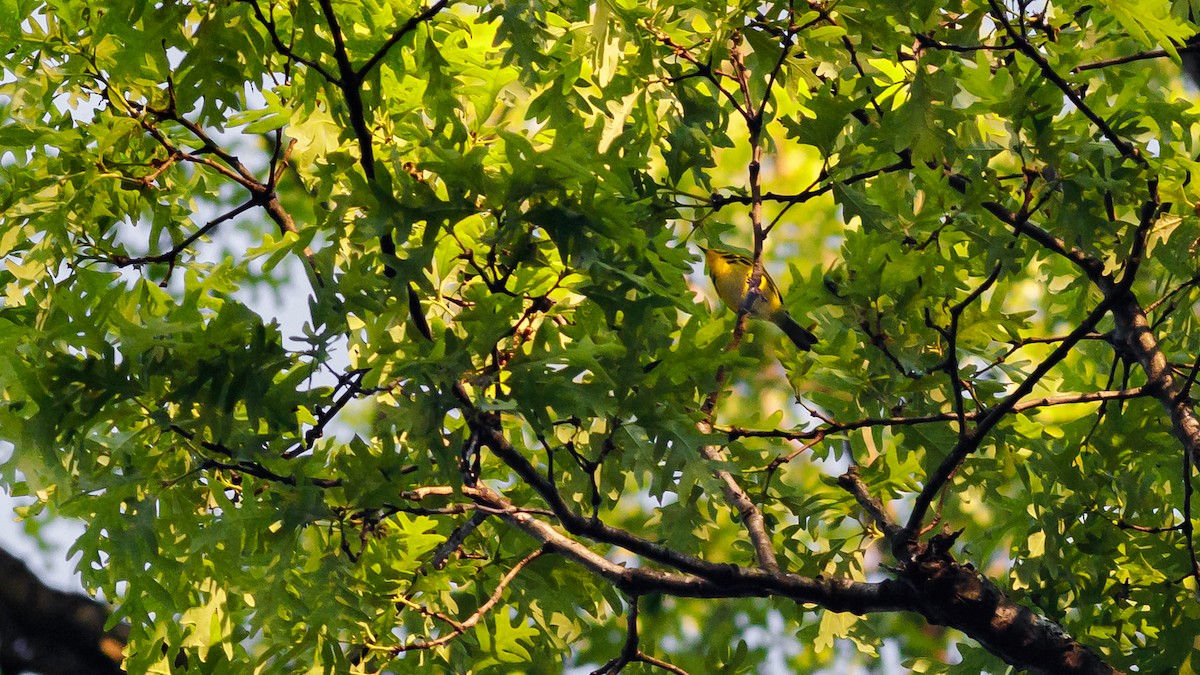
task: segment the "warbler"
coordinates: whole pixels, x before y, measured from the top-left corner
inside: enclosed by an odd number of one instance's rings
[[[744,300],[753,266],[753,260],[743,254],[701,247],[705,254],[709,275],[723,303],[736,312]],[[782,296],[775,282],[764,269],[759,286],[759,294],[749,312],[752,317],[769,321],[777,326],[802,350],[809,350],[817,341],[816,335],[798,324],[789,314],[783,305]]]

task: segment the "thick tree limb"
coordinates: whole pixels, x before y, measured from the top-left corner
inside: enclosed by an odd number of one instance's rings
[[[486,445],[548,502],[566,533],[517,506],[497,492],[483,485],[464,488],[463,493],[547,547],[605,579],[624,592],[636,596],[657,593],[686,597],[782,597],[832,610],[859,613],[889,611],[914,611],[935,623],[960,629],[1012,664],[1039,672],[1092,674],[1116,672],[1069,636],[1060,626],[1009,600],[997,586],[968,566],[959,565],[949,554],[954,536],[938,535],[926,545],[913,545],[901,559],[900,578],[872,584],[845,579],[808,578],[775,570],[709,563],[570,511],[555,488],[505,438],[495,417],[473,408],[461,384],[455,390],[470,424]],[[895,550],[911,540],[911,532],[892,521],[855,473],[846,475],[841,481],[887,533]],[[570,534],[621,547],[677,571],[664,571],[642,566],[625,567],[590,549]]]
[[[812,603],[837,611],[847,611],[859,614],[881,611],[900,611],[912,608],[916,599],[905,584],[887,580],[876,583],[861,582],[845,579],[809,578],[797,575],[734,565],[710,564],[699,574],[663,571],[647,567],[629,567],[611,560],[531,514],[516,508],[507,498],[489,488],[481,486],[464,490],[476,503],[494,510],[504,519],[547,547],[609,581],[624,592],[638,596],[658,593],[684,597],[711,598],[763,597],[778,596],[804,603]]]
[[[1192,456],[1193,464],[1200,463],[1200,421],[1197,417],[1190,397],[1181,396],[1182,387],[1150,327],[1145,313],[1134,294],[1130,291],[1120,295],[1113,307],[1113,315],[1116,322],[1118,340],[1126,346],[1146,374],[1147,382],[1144,388],[1157,398],[1169,415],[1173,432],[1184,448]]]
[[[4,550],[0,550],[0,672],[10,675],[26,672],[39,672],[45,675],[113,675],[122,673],[123,650],[130,634],[128,625],[120,624],[111,629],[104,628],[110,612],[106,605],[79,594],[67,593],[50,588],[43,584],[24,563]]]
[[[917,602],[911,609],[920,613],[933,623],[952,627],[962,631],[1008,663],[1031,672],[1079,675],[1109,675],[1117,672],[1092,651],[1075,640],[1059,625],[1012,601],[997,585],[970,566],[958,563],[949,552],[959,533],[936,535],[926,544],[919,547],[913,556],[899,561],[898,578],[914,589]],[[879,498],[871,496],[855,465],[839,478],[839,484],[851,494],[892,545],[893,551],[911,546],[909,530],[891,519]]]

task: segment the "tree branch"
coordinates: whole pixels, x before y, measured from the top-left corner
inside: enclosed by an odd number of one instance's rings
[[[337,79],[318,62],[307,58],[297,53],[282,41],[278,33],[273,14],[268,18],[264,15],[256,0],[240,0],[252,6],[256,19],[263,26],[277,51],[288,59],[306,66],[320,75],[327,81],[335,84]]]
[[[1076,343],[1092,332],[1100,321],[1117,302],[1115,298],[1107,295],[1065,340],[1023,380],[1019,386],[996,406],[988,410],[973,429],[959,440],[937,468],[915,500],[911,514],[904,528],[910,537],[920,530],[929,506],[936,495],[945,485],[956,469],[968,456],[976,451],[988,433],[1000,420],[1014,409],[1021,398],[1030,393],[1044,375],[1067,356]],[[903,559],[906,555],[897,551],[897,557]],[[903,545],[911,547],[911,541]]]
[[[1080,94],[1055,71],[1038,50],[1031,45],[1010,23],[1005,10],[997,0],[988,0],[991,9],[990,13],[1017,46],[1018,50],[1037,65],[1044,77],[1061,90],[1078,110],[1084,114],[1117,149],[1125,158],[1133,160],[1143,168],[1148,168],[1148,162],[1137,149],[1122,139],[1103,118],[1093,111]]]
[[[391,649],[393,656],[407,651],[431,649],[449,642],[471,629],[496,606],[502,598],[506,589],[523,569],[535,560],[550,551],[546,546],[533,551],[519,561],[503,576],[493,592],[486,601],[479,606],[473,613],[461,622],[452,622],[453,630],[434,639],[415,642],[396,646]]]
[[[1117,672],[1093,652],[1068,635],[1059,625],[1014,602],[990,580],[968,565],[964,566],[956,562],[949,551],[959,533],[935,535],[927,545],[913,550],[913,555],[900,558],[899,579],[913,587],[918,602],[914,609],[936,624],[949,626],[962,631],[1011,665],[1037,673],[1092,675],[1109,675]],[[850,493],[891,543],[893,552],[910,546],[909,527],[899,527],[887,514],[878,498],[873,497],[859,476],[857,466],[853,465],[839,479],[839,484]]]
[[[1164,49],[1156,49],[1123,56],[1100,60],[1074,67],[1070,72],[1077,73],[1143,60],[1163,58],[1171,55]],[[1200,53],[1200,45],[1181,45],[1176,47],[1176,53],[1181,54],[1195,54]]]
[[[798,575],[732,565],[712,565],[705,568],[703,574],[665,572],[646,567],[631,567],[614,562],[531,515],[513,507],[511,501],[489,488],[481,485],[468,492],[477,502],[493,509],[505,520],[554,551],[613,583],[620,590],[631,595],[666,594],[680,597],[723,598],[780,596],[804,603],[814,603],[835,611],[847,611],[859,614],[878,611],[895,611],[911,609],[916,600],[907,585],[888,580],[876,583],[861,582],[838,578],[809,578]]]
[[[837,185],[849,185],[861,182],[884,174],[910,170],[913,166],[906,152],[897,162],[886,166],[857,173],[841,180],[832,180],[821,187],[811,188],[795,194],[784,194],[772,192],[765,192],[760,196],[763,201],[786,204],[800,204],[805,203],[834,189]],[[750,204],[753,200],[753,196],[743,195],[723,195],[715,194],[710,199],[709,204],[715,209],[719,209],[729,204]]]
[[[361,82],[387,54],[391,48],[419,25],[433,17],[449,4],[449,0],[439,0],[428,8],[420,13],[411,17],[398,29],[392,35],[379,50],[368,59],[355,73],[357,79]]]
[[[833,434],[865,428],[900,426],[956,421],[959,416],[954,412],[912,417],[868,418],[845,423],[830,422],[810,430],[800,431],[746,429],[737,427],[715,428],[713,430],[728,434],[731,441],[740,438],[777,438],[796,441],[819,439]],[[1137,388],[1054,395],[1025,400],[1013,406],[1012,412],[1020,413],[1034,408],[1127,399],[1148,396],[1152,393],[1141,386]],[[967,421],[977,420],[987,413],[987,409],[980,411],[963,413]]]
[[[110,614],[109,606],[82,595],[58,591],[43,584],[24,563],[0,548],[0,672],[13,673],[32,671],[47,673],[77,673],[81,675],[117,675],[122,673],[123,651],[129,638],[129,626],[123,622],[106,631],[105,626]]]
[[[160,263],[174,263],[180,254],[198,240],[206,235],[221,224],[260,204],[257,196],[252,196],[251,199],[205,224],[163,253],[132,257],[121,255],[110,255],[100,258],[119,268],[124,267]]]

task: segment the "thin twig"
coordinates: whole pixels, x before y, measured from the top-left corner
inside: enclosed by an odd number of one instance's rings
[[[444,619],[450,622],[454,629],[446,634],[431,640],[424,640],[392,647],[390,651],[394,655],[409,651],[416,650],[430,649],[449,642],[471,629],[499,603],[506,589],[523,569],[534,560],[551,551],[544,546],[535,550],[516,563],[502,578],[489,598],[464,620],[456,623],[449,619]]]
[[[427,9],[411,17],[399,28],[393,34],[355,73],[358,80],[362,81],[387,54],[391,48],[422,23],[430,19],[449,4],[449,0],[439,0]]]
[[[988,278],[975,289],[964,299],[950,308],[951,322],[948,332],[948,349],[946,367],[947,374],[950,378],[955,408],[955,413],[958,419],[960,442],[967,434],[967,427],[966,422],[957,348],[958,328],[962,313],[977,299],[998,280],[1001,271],[1003,267],[1002,263],[997,263]]]
[[[782,194],[771,192],[764,192],[761,196],[762,201],[787,204],[805,203],[832,190],[840,185],[849,185],[864,181],[884,174],[910,170],[913,166],[906,153],[898,162],[879,168],[861,172],[841,180],[833,180],[825,185],[818,188],[813,188],[794,194]],[[752,204],[752,197],[745,195],[715,195],[709,199],[709,205],[715,209],[719,209],[728,204]]]
[[[1169,57],[1170,53],[1163,49],[1156,49],[1123,56],[1110,58],[1076,66],[1071,72],[1076,73],[1143,60]],[[1182,45],[1176,47],[1175,51],[1179,54],[1193,54],[1200,53],[1200,45]]]
[[[273,14],[270,18],[264,15],[256,0],[241,0],[252,7],[257,21],[263,26],[277,51],[289,60],[302,64],[321,75],[328,82],[335,82],[336,78],[318,62],[307,58],[297,53],[282,41],[278,33]]]
[[[192,244],[209,233],[219,225],[234,218],[259,204],[258,196],[252,196],[251,199],[205,224],[173,246],[167,251],[157,254],[133,257],[121,255],[110,255],[102,258],[107,262],[117,267],[139,266],[147,264],[174,262],[178,256]]]
[[[907,417],[868,418],[845,423],[829,421],[824,425],[807,431],[757,430],[734,427],[714,427],[714,431],[726,433],[731,441],[740,438],[774,438],[799,441],[820,439],[833,434],[865,428],[903,426],[956,421],[959,417],[953,412]],[[1013,406],[1012,412],[1019,413],[1035,408],[1136,398],[1152,395],[1147,389],[1139,388],[1100,391],[1039,397],[1023,401]],[[975,421],[988,413],[988,408],[975,412],[966,412],[964,416],[967,421]]]

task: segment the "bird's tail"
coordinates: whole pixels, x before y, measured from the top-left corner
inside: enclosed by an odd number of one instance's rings
[[[817,337],[811,332],[800,325],[787,314],[785,313],[775,322],[783,331],[796,345],[800,350],[808,350],[818,342]]]

